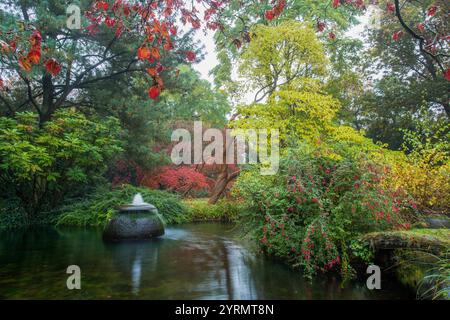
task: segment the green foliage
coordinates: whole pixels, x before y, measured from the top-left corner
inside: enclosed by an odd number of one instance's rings
[[[12,229],[22,227],[28,224],[26,213],[21,209],[21,202],[17,199],[10,199],[6,200],[0,199],[0,228],[10,228]]]
[[[127,185],[116,188],[100,188],[93,194],[85,199],[72,199],[71,203],[58,209],[60,215],[56,224],[60,226],[104,226],[107,221],[114,213],[117,208],[131,202],[135,194],[140,192],[145,202],[153,204],[157,208],[165,223],[172,224],[186,222],[188,218],[187,209],[183,204],[178,196],[167,192],[145,188],[140,188]]]
[[[272,94],[277,89],[281,86],[292,88],[296,80],[302,78],[314,78],[325,75],[327,59],[324,54],[324,48],[317,38],[312,27],[308,24],[288,21],[274,27],[270,27],[262,25],[256,25],[251,31],[252,38],[248,46],[243,52],[239,61],[239,75],[244,78],[249,85],[250,89],[257,90],[255,101],[260,101],[265,97]]]
[[[383,185],[386,172],[383,167],[372,162],[365,153],[357,154],[340,143],[324,145],[312,145],[302,144],[296,149],[292,149],[281,159],[279,174],[270,177],[260,176],[256,169],[245,170],[234,186],[235,195],[243,198],[249,208],[245,222],[258,241],[262,250],[268,254],[280,257],[295,266],[303,266],[307,276],[332,269],[339,270],[345,276],[349,276],[352,272],[349,262],[350,244],[366,232],[408,227],[403,212],[411,208],[409,199],[398,190],[391,189]],[[369,253],[360,249],[357,254],[369,259]]]
[[[109,160],[121,151],[119,140],[120,128],[116,119],[112,118],[105,119],[101,122],[97,119],[88,119],[82,114],[67,108],[54,114],[54,118],[40,128],[37,115],[29,112],[18,113],[14,119],[4,117],[0,118],[0,168],[3,194],[13,194],[19,198],[28,216],[32,216],[41,210],[57,205],[67,193],[71,192],[75,187],[79,190],[93,182],[105,171]]]
[[[212,71],[215,77],[215,82],[218,87],[225,87],[233,93],[240,93],[236,88],[230,76],[232,72],[233,66],[239,56],[240,52],[239,48],[245,49],[249,43],[249,31],[256,25],[275,26],[286,21],[303,21],[317,23],[317,21],[323,21],[327,26],[327,30],[332,30],[337,34],[344,32],[353,25],[357,23],[356,16],[361,14],[363,10],[355,10],[350,6],[341,6],[336,9],[330,9],[330,1],[326,0],[296,0],[288,1],[286,8],[278,18],[269,22],[264,16],[265,11],[273,8],[274,3],[268,0],[264,1],[246,1],[232,0],[223,10],[221,16],[224,29],[217,31],[215,35],[215,40],[218,53],[218,59],[220,63]],[[321,37],[326,38],[327,32],[324,32]],[[234,38],[234,42],[229,40]],[[311,33],[315,33],[314,29]]]
[[[202,121],[216,127],[222,127],[227,124],[226,114],[232,109],[227,99],[227,95],[224,91],[213,89],[208,81],[200,78],[200,74],[187,65],[178,65],[179,73],[178,77],[171,88],[162,93],[161,101],[155,106],[161,117],[171,122],[179,120],[192,121]]]
[[[373,90],[365,92],[361,89],[357,103],[359,108],[356,122],[360,127],[365,128],[368,137],[381,142],[388,144],[390,148],[396,150],[400,149],[403,139],[403,134],[402,130],[407,130],[414,129],[414,124],[413,119],[419,116],[419,112],[421,105],[426,103],[420,88],[412,90],[409,84],[403,80],[392,76],[387,75],[375,83]]]
[[[418,299],[450,300],[450,252],[448,251],[438,255],[423,251],[409,250],[396,250],[395,254],[398,265],[396,272],[399,279],[402,283],[416,290]],[[448,242],[449,234],[447,229],[445,238]],[[425,234],[429,231],[423,230]],[[417,233],[423,233],[417,230]],[[416,232],[416,230],[411,231]]]
[[[450,300],[450,251],[444,255],[437,257],[437,261],[432,268],[427,271],[427,275],[423,279],[419,285],[419,293],[420,291],[420,287],[428,282],[429,289],[419,294],[421,298],[428,298],[437,299]]]
[[[225,199],[220,199],[217,203],[212,205],[208,203],[208,199],[189,199],[184,201],[184,202],[188,208],[189,214],[189,219],[192,221],[216,221],[233,222],[237,220],[240,214],[244,209],[242,204],[238,202]]]
[[[353,256],[358,258],[368,264],[372,264],[373,263],[374,255],[374,251],[373,249],[367,241],[364,241],[359,239],[355,239],[350,241],[350,246],[351,252]]]
[[[261,176],[257,168],[250,168],[242,172],[234,187],[235,194],[243,199],[248,208],[244,220],[265,253],[287,260],[294,266],[301,266],[309,277],[320,271],[339,270],[344,277],[352,277],[351,255],[368,260],[371,252],[365,247],[358,247],[354,241],[366,232],[410,227],[404,214],[413,204],[401,190],[392,187],[387,181],[389,153],[350,127],[336,124],[335,118],[340,106],[338,101],[326,93],[321,77],[325,73],[326,62],[322,46],[307,25],[292,22],[273,27],[257,26],[256,30],[263,30],[242,54],[241,73],[248,77],[256,87],[264,91],[268,88],[269,97],[265,103],[255,103],[237,108],[241,117],[232,123],[236,129],[257,128],[275,128],[280,130],[281,152],[280,170],[276,176]],[[285,83],[278,83],[280,73],[282,79],[290,79]]]
[[[388,144],[391,149],[400,150],[403,142],[403,130],[417,130],[415,119],[423,120],[423,107],[438,124],[443,120],[448,122],[450,115],[448,80],[444,79],[443,73],[446,69],[445,64],[442,69],[436,62],[419,49],[419,42],[406,31],[397,41],[393,41],[393,34],[403,29],[397,18],[387,10],[376,10],[372,17],[373,21],[368,28],[365,49],[361,49],[353,55],[359,59],[348,66],[358,75],[360,86],[346,87],[350,90],[336,91],[340,86],[335,83],[331,83],[330,87],[334,87],[333,95],[340,98],[345,110],[340,115],[343,120],[359,129],[364,128],[368,135],[375,140]],[[427,9],[436,2],[427,0],[418,2],[408,2],[401,8],[403,21],[422,37],[427,38],[427,27],[423,32],[417,30],[417,25],[424,22]],[[354,96],[353,101],[346,101],[345,96]]]
[[[280,132],[280,139],[282,147],[287,146],[290,142],[305,139],[311,140],[322,135],[329,135],[332,128],[332,120],[339,106],[337,101],[330,96],[321,91],[320,84],[315,81],[303,79],[301,87],[293,90],[281,90],[272,94],[266,103],[257,103],[239,107],[238,110],[242,117],[235,121],[232,125],[236,128],[244,129],[249,128],[265,128],[278,129]]]

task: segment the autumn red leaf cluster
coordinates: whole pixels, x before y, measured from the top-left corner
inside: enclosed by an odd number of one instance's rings
[[[393,3],[389,2],[386,5],[386,9],[389,13],[390,12],[394,13],[395,11],[395,5]]]
[[[146,176],[142,181],[142,185],[155,189],[162,189],[169,190],[180,193],[185,193],[192,190],[195,191],[205,190],[209,188],[209,184],[207,183],[207,179],[205,175],[195,169],[195,167],[187,166],[166,166],[159,169],[157,174],[151,174]]]
[[[194,52],[192,51],[187,51],[186,54],[186,58],[187,56],[188,61],[192,62],[193,61],[196,59],[196,56]]]
[[[449,81],[450,81],[450,68],[448,68],[444,74],[445,79]]]
[[[2,54],[15,56],[17,60],[19,68],[27,73],[32,71],[34,66],[38,66],[41,64],[43,53],[48,56],[48,49],[42,43],[42,36],[39,30],[32,29],[27,40],[25,41],[19,41],[21,40],[18,36],[14,35],[12,39],[8,40],[0,40],[0,46]],[[54,58],[49,57],[43,61],[43,65],[48,73],[52,74],[54,76],[58,75],[61,70],[61,66],[59,64]],[[18,47],[18,43],[20,43],[20,48]]]
[[[160,90],[158,86],[153,86],[149,89],[148,93],[150,98],[156,100],[160,93]]]
[[[47,71],[49,73],[54,76],[58,75],[59,74],[61,70],[61,66],[60,65],[56,60],[51,58],[45,61],[44,64]]]
[[[176,0],[150,1],[143,3],[137,1],[133,3],[122,0],[116,0],[111,6],[105,1],[96,1],[90,10],[85,14],[91,24],[86,28],[88,33],[95,35],[103,24],[110,29],[115,29],[115,35],[120,38],[124,32],[128,32],[130,20],[138,17],[141,23],[140,27],[144,32],[144,36],[137,50],[137,58],[149,66],[145,68],[152,81],[148,92],[150,99],[156,99],[164,88],[164,83],[161,74],[166,69],[161,64],[162,51],[170,51],[175,49],[175,38],[177,31],[175,17],[179,15],[181,22],[185,25],[189,24],[193,29],[198,29],[203,25],[199,15],[199,10],[195,8],[194,3]],[[211,1],[201,0],[195,2],[204,6],[204,17],[205,27],[214,30],[220,26],[220,22],[216,17],[220,8],[226,1]],[[188,62],[195,61],[196,57],[194,51],[178,52],[185,55]]]
[[[38,30],[34,30],[31,34],[29,40],[31,47],[29,50],[27,55],[19,54],[19,65],[24,71],[28,72],[32,70],[33,65],[39,64],[41,57],[41,44],[42,38],[40,33]]]
[[[279,16],[284,10],[286,5],[286,1],[284,0],[279,0],[271,10],[267,10],[265,13],[265,18],[270,21]]]
[[[227,0],[199,0],[191,2],[177,0],[143,1],[112,0],[108,1],[94,1],[84,15],[89,23],[83,30],[93,37],[104,28],[111,31],[118,39],[125,33],[138,31],[143,37],[136,47],[136,54],[139,61],[150,78],[148,93],[151,99],[156,99],[164,88],[162,73],[170,69],[163,66],[160,61],[165,51],[170,51],[181,56],[189,62],[194,62],[197,58],[194,51],[177,51],[175,41],[178,32],[175,19],[179,18],[182,24],[189,25],[195,29],[203,28],[212,30],[223,29],[219,16],[221,8],[226,5]],[[21,38],[13,33],[0,39],[0,49],[2,54],[13,55],[20,69],[25,72],[31,72],[34,67],[43,66],[47,72],[53,76],[57,76],[62,71],[62,66],[55,57],[55,53],[44,43],[41,32],[30,25],[26,29],[29,37]],[[440,6],[433,4],[426,9],[426,19],[416,25],[416,29],[424,39],[424,49],[431,54],[437,54],[441,44],[449,40],[449,36],[444,34],[436,38],[431,37],[425,33],[437,34],[433,28],[440,24],[436,22],[439,10],[443,10]],[[282,14],[286,6],[286,0],[273,0],[272,8],[264,12],[265,19],[270,21]],[[331,0],[331,6],[336,10],[343,6],[350,6],[358,10],[362,10],[366,8],[364,0]],[[326,23],[319,19],[316,26],[318,32],[328,31],[328,39],[336,40],[336,32],[328,29]],[[388,2],[385,9],[394,16],[396,9],[394,2]],[[398,31],[391,35],[394,42],[406,35],[403,31]],[[243,42],[235,38],[232,42],[239,49]],[[244,34],[243,40],[247,42],[251,39],[248,34]],[[201,11],[195,6],[202,6]],[[447,73],[443,75],[448,79]]]
[[[436,16],[434,15],[436,14],[438,7],[434,5],[430,7],[429,7],[427,11],[427,15],[430,17]]]
[[[404,34],[404,32],[402,31],[398,31],[394,33],[392,37],[392,38],[394,41],[398,41]]]

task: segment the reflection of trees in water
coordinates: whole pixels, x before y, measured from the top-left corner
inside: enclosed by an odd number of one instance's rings
[[[207,294],[222,295],[221,286],[216,283],[221,283],[221,277],[217,278],[224,266],[223,256],[226,255],[221,247],[220,242],[204,237],[200,234],[189,234],[188,239],[184,238],[179,240],[163,239],[147,242],[130,242],[107,244],[106,248],[116,268],[121,273],[123,278],[128,278],[132,292],[144,298],[172,299],[179,298],[204,298]],[[229,283],[228,279],[225,283]]]
[[[30,228],[1,233],[1,246],[7,250],[0,251],[1,277],[0,291],[9,290],[8,298],[82,298],[87,291],[69,291],[66,287],[66,280],[68,276],[65,271],[69,265],[75,264],[81,266],[82,276],[82,287],[86,290],[88,283],[86,275],[89,267],[104,272],[104,261],[100,259],[97,250],[92,249],[98,247],[98,235],[92,230],[59,230],[52,228]],[[7,280],[7,285],[3,285]]]
[[[342,299],[350,298],[357,299],[358,297],[351,287],[342,288],[340,280],[336,277],[328,278],[316,278],[313,283],[305,279],[299,270],[294,270],[279,262],[247,252],[243,256],[242,260],[249,270],[248,274],[256,295],[251,298],[258,299],[331,299],[335,298]]]
[[[0,234],[0,298],[92,298],[199,299],[356,299],[369,297],[363,281],[341,288],[340,278],[315,279],[312,284],[305,280],[299,271],[293,271],[283,264],[271,261],[250,251],[225,233],[222,225],[195,225],[177,229],[164,238],[143,242],[104,243],[101,239],[101,231],[77,229],[60,230],[50,229],[24,230]],[[80,265],[82,274],[82,290],[67,291],[65,284],[67,278],[66,267],[72,264]],[[390,297],[401,294],[398,288],[393,288]],[[371,293],[370,297],[384,297],[377,293]]]

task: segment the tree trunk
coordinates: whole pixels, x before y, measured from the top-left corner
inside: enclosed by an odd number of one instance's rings
[[[55,108],[53,98],[54,92],[54,88],[51,75],[45,74],[42,78],[43,91],[43,95],[42,108],[40,114],[40,126],[42,126],[45,122],[49,121],[55,110]]]
[[[216,180],[214,187],[212,191],[211,196],[208,202],[210,204],[214,204],[224,195],[227,185],[232,181],[237,178],[240,172],[239,170],[231,173],[230,174],[229,169],[230,169],[228,165],[224,164]]]
[[[448,118],[450,119],[450,105],[447,101],[447,103],[442,103],[442,105]]]
[[[216,204],[217,202],[223,194],[229,181],[228,176],[228,168],[224,165],[225,169],[220,172],[219,176],[218,176],[212,191],[211,196],[208,202],[210,204]]]
[[[231,167],[227,163],[227,155],[234,150],[230,149],[235,147],[233,143],[227,143],[224,147],[222,157],[223,155],[223,161],[220,167],[220,171],[212,191],[210,198],[208,202],[210,204],[216,204],[218,200],[222,197],[226,189],[227,185],[239,175],[239,170],[234,172],[230,172]],[[223,135],[227,137],[227,139],[231,139],[235,140],[235,138],[227,136],[226,132],[227,126],[222,131]],[[233,121],[237,116],[237,114],[234,114],[229,121]]]

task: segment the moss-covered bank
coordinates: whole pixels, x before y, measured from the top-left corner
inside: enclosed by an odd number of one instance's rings
[[[450,229],[413,229],[406,231],[399,231],[383,232],[367,234],[364,239],[369,241],[374,249],[378,252],[383,252],[390,251],[391,259],[387,268],[395,268],[395,272],[398,279],[405,285],[416,291],[418,299],[450,299]]]

